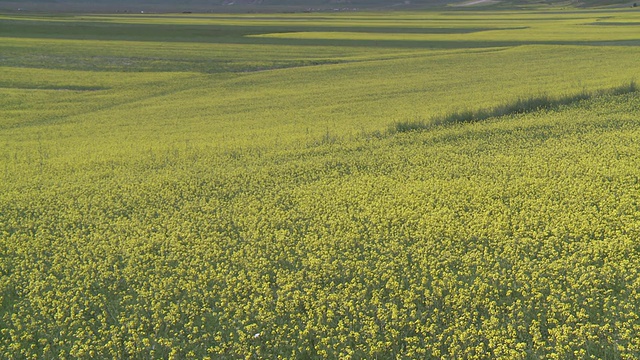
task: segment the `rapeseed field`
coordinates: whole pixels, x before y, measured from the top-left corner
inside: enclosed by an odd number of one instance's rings
[[[229,15],[0,15],[0,359],[116,358],[157,359],[305,358],[634,359],[640,357],[640,166],[640,95],[634,83],[640,73],[640,14],[631,10],[557,10],[551,11]]]

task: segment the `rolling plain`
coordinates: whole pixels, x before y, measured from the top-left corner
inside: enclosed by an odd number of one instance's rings
[[[303,358],[636,359],[640,356],[640,97],[634,82],[640,74],[640,13],[632,9],[536,9],[511,11],[470,10],[285,14],[151,14],[87,15],[0,14],[0,358],[172,358]]]

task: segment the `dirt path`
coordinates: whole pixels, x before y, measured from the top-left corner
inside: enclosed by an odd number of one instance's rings
[[[470,1],[458,4],[455,6],[466,6],[481,5],[485,4],[486,5],[497,3],[500,1],[494,0],[473,0],[471,1]]]

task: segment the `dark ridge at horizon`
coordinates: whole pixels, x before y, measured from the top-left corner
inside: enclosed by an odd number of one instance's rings
[[[596,7],[603,7],[610,6],[625,7],[633,5],[635,0],[570,0],[570,3],[562,0],[489,0],[480,2],[468,0],[318,0],[191,0],[186,2],[178,0],[104,0],[100,1],[90,0],[29,0],[25,1],[9,0],[0,0],[0,11],[95,11],[118,12],[136,11],[163,12],[175,11],[180,12],[201,12],[214,11],[218,12],[253,11],[313,11],[332,10],[349,11],[370,9],[387,10],[414,10],[446,7],[450,9],[511,8],[535,5],[542,7],[555,6]],[[455,6],[471,2],[470,6]]]

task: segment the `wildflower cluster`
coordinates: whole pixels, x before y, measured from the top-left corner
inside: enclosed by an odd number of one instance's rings
[[[32,180],[4,182],[0,205],[0,295],[0,353],[4,358],[27,357],[275,358],[309,357],[404,358],[428,357],[503,358],[636,358],[640,352],[639,246],[640,224],[637,110],[640,100],[635,94],[591,100],[572,107],[504,118],[484,123],[461,124],[419,132],[250,156],[252,152],[219,154],[201,152],[198,158],[177,152],[155,157],[92,162],[70,177],[68,165],[52,166]]]

